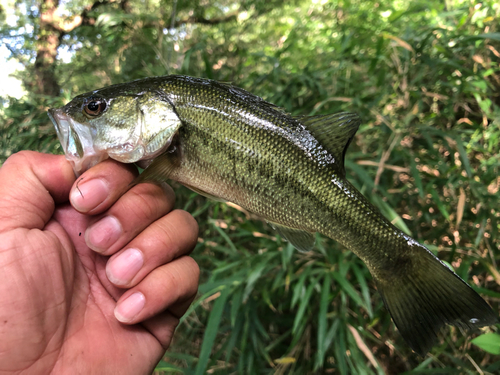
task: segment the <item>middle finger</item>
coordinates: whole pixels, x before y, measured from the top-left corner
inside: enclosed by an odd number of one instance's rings
[[[198,231],[198,226],[194,218],[184,210],[174,210],[151,225],[130,242],[125,248],[112,256],[108,261],[106,267],[106,273],[109,280],[116,286],[123,288],[129,288],[136,285],[153,270],[181,256],[190,253],[197,243]]]
[[[128,191],[107,211],[102,215],[94,220],[87,229],[85,233],[85,238],[87,245],[93,250],[103,255],[110,255],[119,250],[152,223],[172,210],[175,197],[173,190],[167,184],[157,185],[145,183],[134,186]]]

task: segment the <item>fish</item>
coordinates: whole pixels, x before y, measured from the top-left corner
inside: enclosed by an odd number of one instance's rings
[[[383,301],[402,337],[417,354],[424,356],[433,346],[442,327],[448,324],[468,331],[495,324],[497,316],[487,302],[455,273],[424,246],[391,224],[347,179],[344,164],[346,151],[360,125],[360,119],[356,114],[344,112],[335,114],[312,116],[292,116],[284,110],[232,84],[178,75],[152,77],[110,86],[77,96],[62,108],[48,110],[66,156],[78,175],[107,158],[126,163],[135,163],[144,168],[135,183],[177,181],[201,195],[219,201],[235,203],[266,221],[298,250],[306,252],[313,249],[317,232],[336,241],[357,255],[367,266]]]

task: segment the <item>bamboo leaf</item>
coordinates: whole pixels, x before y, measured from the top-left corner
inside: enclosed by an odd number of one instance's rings
[[[331,274],[336,281],[341,287],[355,302],[357,304],[367,310],[366,304],[364,302],[360,296],[351,284],[337,272],[332,272]]]
[[[331,286],[331,281],[329,273],[326,273],[324,278],[321,292],[318,319],[318,342],[317,357],[316,362],[315,369],[322,368],[323,366],[326,353],[326,344],[325,339],[328,327],[327,326],[327,313],[329,302],[329,293]]]
[[[220,296],[216,299],[211,312],[209,318],[204,335],[199,358],[199,361],[195,369],[195,375],[200,375],[205,374],[209,359],[219,328],[226,301],[230,293],[230,289],[226,288],[221,291]]]
[[[315,287],[316,286],[317,278],[313,278],[315,279],[312,279],[310,284],[307,288],[306,292],[303,298],[301,299],[297,313],[295,317],[292,332],[296,332],[298,327],[301,323],[304,324],[304,322],[302,319],[305,313],[306,309],[309,305],[309,301],[311,297]]]

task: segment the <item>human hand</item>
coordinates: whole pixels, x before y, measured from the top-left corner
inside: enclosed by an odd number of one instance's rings
[[[10,157],[0,169],[0,327],[0,373],[20,372],[39,373],[106,373],[135,374],[151,372],[169,345],[176,326],[197,292],[199,269],[194,260],[186,255],[195,247],[198,231],[197,224],[189,214],[180,210],[172,210],[175,195],[170,187],[142,184],[127,189],[135,175],[131,168],[112,161],[105,161],[85,172],[76,183],[72,169],[63,157],[32,152],[21,152]]]

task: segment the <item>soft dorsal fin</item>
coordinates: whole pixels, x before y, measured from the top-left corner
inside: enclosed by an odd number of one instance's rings
[[[297,120],[304,125],[325,149],[335,158],[335,162],[341,175],[345,177],[344,162],[344,157],[348,147],[359,127],[360,123],[360,119],[357,114],[345,112],[326,115],[296,117]]]
[[[306,252],[310,251],[314,247],[315,241],[314,233],[309,232],[285,226],[272,222],[268,222],[280,235],[286,239],[298,250],[302,252]]]

